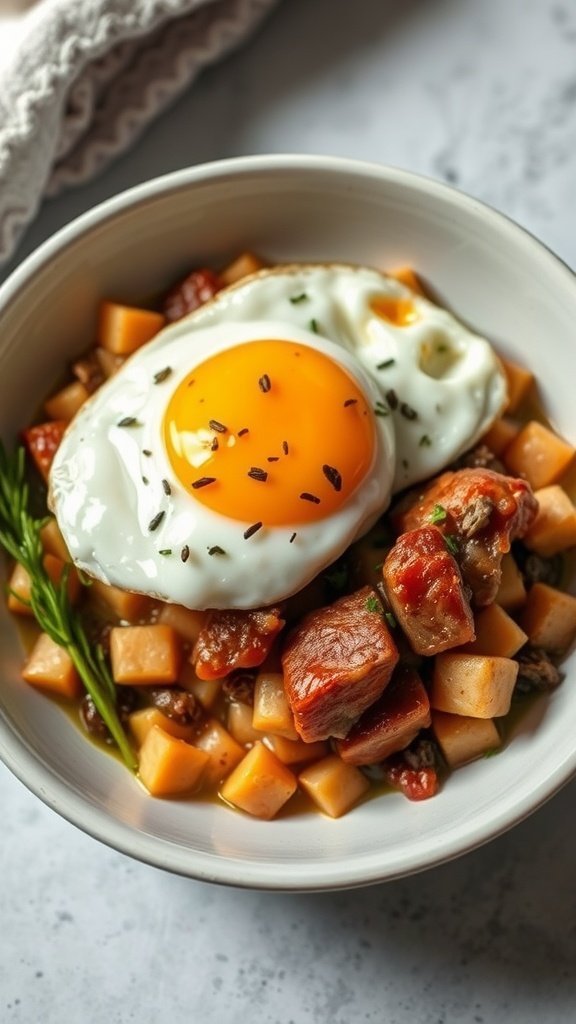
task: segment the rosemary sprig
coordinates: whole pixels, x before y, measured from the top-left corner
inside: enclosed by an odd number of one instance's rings
[[[68,599],[67,584],[69,569],[65,569],[59,582],[54,584],[44,569],[40,532],[45,520],[34,518],[29,511],[29,491],[25,476],[25,452],[21,446],[11,458],[0,440],[0,546],[27,570],[31,581],[30,605],[40,627],[57,644],[66,649],[85,686],[128,767],[134,771],[137,766],[135,755],[117,714],[115,687],[101,646],[91,647],[80,619],[72,610]]]

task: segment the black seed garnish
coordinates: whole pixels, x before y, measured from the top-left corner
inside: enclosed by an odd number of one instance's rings
[[[347,399],[344,403],[344,407],[348,407],[357,404],[357,399],[353,398],[349,399]]]
[[[376,365],[376,370],[383,370],[389,368],[394,365],[396,361],[394,358],[390,358]]]
[[[386,392],[385,396],[391,409],[393,410],[397,409],[399,402],[396,392],[392,388]]]
[[[172,549],[159,549],[159,554],[163,556],[170,556],[172,553]]]
[[[238,437],[244,436],[245,434],[249,433],[249,429],[247,428],[243,428],[239,431],[238,432]]]
[[[152,453],[150,450],[146,449],[142,451],[142,453],[145,457],[149,457],[153,454]]]
[[[258,467],[251,467],[247,475],[253,479],[263,483],[267,480],[268,474],[266,471]]]
[[[270,462],[275,462],[279,461],[279,457],[267,457],[267,461]]]
[[[413,420],[417,419],[418,415],[417,411],[412,408],[408,403],[402,402],[400,406],[400,412],[405,418],[409,420]]]
[[[167,479],[162,479],[162,485],[164,492],[167,496],[171,495],[171,488],[170,484]]]
[[[320,498],[308,492],[302,492],[299,497],[303,500],[309,501],[316,504],[320,504]]]
[[[185,563],[188,559],[190,555],[190,549],[188,545],[184,545],[184,546],[181,551],[180,556],[183,563]]]
[[[217,437],[214,437],[211,444],[210,449],[211,451],[215,451],[218,450],[219,445]]]
[[[226,553],[224,549],[217,545],[208,548],[208,553],[210,556],[217,555],[225,555]]]
[[[289,451],[289,449],[288,442],[284,440],[282,443],[282,450],[284,455],[288,455]]]
[[[262,522],[256,522],[244,531],[243,535],[244,539],[248,539],[251,537],[262,528],[263,524]]]
[[[149,479],[146,476],[142,476],[142,482],[146,485],[150,484],[149,483]]]
[[[117,424],[118,427],[124,427],[139,426],[138,419],[134,416],[126,416],[120,420]]]
[[[374,411],[375,415],[380,417],[384,417],[388,416],[390,411],[382,402],[378,401],[375,406]]]
[[[421,436],[419,442],[419,446],[424,447],[428,447],[432,445],[432,441],[429,435],[425,434]]]
[[[323,474],[334,489],[337,492],[341,491],[342,485],[342,479],[341,475],[337,469],[325,463],[322,467]]]
[[[289,543],[293,543],[297,535],[297,534],[295,531],[291,536],[289,540]]]
[[[265,393],[269,392],[271,389],[271,383],[270,378],[267,374],[263,374],[259,379],[258,384],[261,391]]]
[[[150,532],[154,532],[158,528],[165,516],[165,512],[166,511],[162,510],[157,513],[149,523],[148,528]]]
[[[219,433],[223,433],[227,431],[227,427],[217,420],[211,419],[209,422],[209,427]]]
[[[307,293],[301,293],[301,294],[290,297],[290,302],[293,304],[298,304],[308,299]]]
[[[155,385],[163,382],[170,376],[172,372],[172,368],[168,366],[154,374],[153,380]]]
[[[198,489],[216,482],[216,478],[210,477],[203,477],[191,483],[192,489]]]
[[[310,330],[314,333],[319,333],[318,324],[316,320],[311,318],[309,326]]]

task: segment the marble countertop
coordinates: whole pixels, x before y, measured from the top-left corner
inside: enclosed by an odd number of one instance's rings
[[[275,1024],[374,1022],[390,1024],[569,1024],[576,1004],[575,781],[524,824],[477,852],[419,876],[351,893],[284,895],[224,889],[172,876],[111,851],[57,817],[0,766],[1,843],[0,848],[0,1019],[7,1024],[127,1024],[132,1021]],[[247,153],[284,151],[330,153],[391,163],[449,181],[511,215],[576,268],[576,8],[564,0],[360,0],[347,4],[324,0],[285,0],[249,46],[209,72],[129,152],[96,181],[45,204],[21,245],[13,265],[61,225],[100,200],[146,178],[199,161]]]

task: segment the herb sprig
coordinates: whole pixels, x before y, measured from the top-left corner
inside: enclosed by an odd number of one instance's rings
[[[102,718],[128,767],[135,772],[137,765],[135,755],[117,714],[115,686],[101,646],[91,646],[80,619],[71,609],[67,591],[69,568],[65,569],[58,583],[54,583],[45,572],[43,561],[44,554],[39,534],[46,520],[34,518],[29,511],[29,490],[25,477],[25,453],[22,446],[10,457],[0,441],[0,544],[10,556],[22,565],[29,574],[31,583],[30,606],[41,629],[57,644],[67,651],[89,695]]]

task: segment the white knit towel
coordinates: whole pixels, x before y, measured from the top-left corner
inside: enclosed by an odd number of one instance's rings
[[[195,79],[200,70],[240,44],[278,0],[42,0],[30,8],[31,0],[0,0],[0,262],[12,253],[22,230],[35,214],[43,195],[56,195],[63,187],[87,180],[129,146],[147,124]]]

